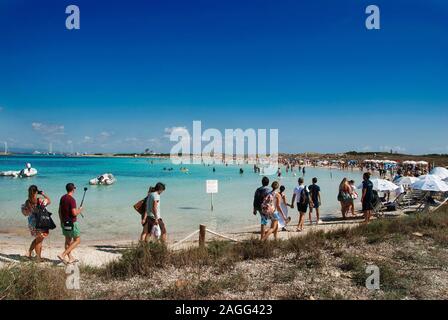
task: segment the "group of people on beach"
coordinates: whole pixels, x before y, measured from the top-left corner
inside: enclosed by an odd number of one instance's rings
[[[312,178],[312,184],[308,186],[305,185],[303,176],[298,179],[298,184],[293,191],[291,203],[288,203],[285,193],[285,187],[280,185],[278,181],[274,181],[269,188],[269,178],[265,176],[261,179],[262,186],[256,189],[253,200],[253,215],[260,214],[260,240],[267,240],[271,234],[277,239],[279,229],[286,232],[286,225],[291,222],[291,218],[288,214],[288,207],[292,209],[297,205],[298,217],[297,233],[303,231],[306,213],[308,212],[310,225],[313,223],[312,216],[314,211],[316,215],[316,224],[322,223],[320,216],[321,196],[321,190],[317,183],[317,177]],[[343,219],[347,219],[347,215],[350,211],[352,216],[356,216],[355,209],[355,200],[359,198],[354,181],[344,178],[339,185],[338,200],[340,202]],[[362,192],[361,201],[365,222],[369,222],[372,216],[375,195],[372,182],[370,179],[370,173],[367,172],[363,174]]]
[[[260,234],[261,240],[267,240],[271,234],[277,239],[279,229],[286,232],[286,225],[291,222],[291,218],[288,214],[288,206],[293,210],[296,203],[299,214],[299,222],[296,231],[301,232],[304,228],[305,215],[309,208],[309,220],[312,224],[312,215],[313,209],[316,213],[316,224],[321,223],[319,209],[321,202],[320,188],[317,184],[317,178],[313,178],[310,186],[305,186],[303,177],[298,178],[298,185],[294,188],[291,203],[288,203],[285,193],[285,187],[280,185],[278,181],[274,181],[269,189],[269,178],[265,176],[261,179],[262,186],[255,191],[253,202],[253,215],[260,214],[260,223],[261,227]],[[268,228],[269,221],[271,222]]]
[[[29,230],[33,239],[25,255],[31,259],[34,252],[38,262],[42,261],[42,253],[43,241],[49,236],[50,230],[55,228],[51,215],[46,209],[51,204],[51,200],[49,196],[35,185],[31,185],[28,189],[28,195],[27,199],[21,208],[22,214],[27,217]],[[72,183],[66,184],[66,193],[60,199],[58,212],[60,225],[65,238],[64,251],[57,255],[58,259],[65,264],[74,263],[79,262],[73,255],[73,251],[77,248],[81,241],[81,233],[79,223],[77,219],[79,215],[82,215],[83,209],[82,205],[78,208],[74,197],[77,187]],[[164,184],[159,182],[153,187],[149,188],[147,197],[145,199],[145,206],[141,218],[141,224],[143,228],[140,238],[141,241],[148,241],[153,234],[165,244],[167,237],[166,227],[161,217],[160,210],[160,195],[166,188]],[[52,221],[53,227],[48,227],[46,223],[43,229],[40,222],[43,216]],[[153,233],[157,228],[158,234]]]
[[[339,186],[338,196],[337,199],[340,203],[341,207],[342,216],[345,221],[349,212],[351,213],[352,217],[356,217],[355,208],[355,200],[359,198],[356,188],[354,180],[349,180],[344,177]],[[369,222],[373,212],[374,206],[375,194],[372,181],[370,179],[371,174],[368,172],[363,173],[362,192],[361,200],[362,206],[362,211],[364,215],[365,222]]]
[[[32,257],[34,251],[39,262],[42,258],[42,248],[44,239],[48,237],[50,229],[48,227],[44,228],[39,227],[40,221],[45,212],[48,219],[52,214],[47,212],[45,208],[51,204],[51,200],[47,194],[42,191],[35,185],[31,185],[28,190],[28,198],[22,206],[22,212],[28,219],[28,226],[31,234],[34,238],[25,254],[28,258]],[[66,184],[66,193],[60,199],[58,212],[63,235],[65,238],[64,251],[57,256],[65,264],[77,262],[79,261],[71,254],[80,243],[80,228],[77,219],[78,215],[82,214],[83,208],[77,207],[75,198],[73,197],[77,187],[72,183]]]

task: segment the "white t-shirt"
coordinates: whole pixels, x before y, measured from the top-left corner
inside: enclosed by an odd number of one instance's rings
[[[156,213],[159,219],[160,217],[161,219],[160,206],[160,194],[157,192],[151,192],[148,198],[147,205],[147,212],[149,217],[154,218],[154,214],[152,211],[154,201],[158,201],[158,203],[156,206]]]
[[[293,193],[296,197],[296,203],[299,203],[301,198],[301,194],[302,190],[306,187],[303,183],[302,185],[296,186],[294,189]],[[308,191],[308,187],[306,190]]]

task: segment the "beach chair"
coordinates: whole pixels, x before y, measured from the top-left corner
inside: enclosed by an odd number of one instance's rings
[[[411,192],[407,192],[402,199],[400,205],[405,207],[409,207],[420,203],[427,197],[428,192],[420,190],[412,190]]]
[[[382,206],[384,206],[386,211],[395,211],[398,209],[402,209],[400,208],[404,207],[404,199],[407,193],[403,192],[394,199],[394,201],[386,203]]]
[[[423,206],[419,207],[416,212],[418,214],[429,214],[431,211],[431,203],[429,202],[425,202]]]
[[[373,203],[373,212],[376,217],[379,217],[384,215],[384,211],[386,208],[380,200],[378,199],[377,201]]]

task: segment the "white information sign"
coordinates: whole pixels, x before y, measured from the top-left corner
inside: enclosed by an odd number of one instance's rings
[[[210,194],[217,193],[218,193],[218,180],[206,180],[206,193],[212,193]]]

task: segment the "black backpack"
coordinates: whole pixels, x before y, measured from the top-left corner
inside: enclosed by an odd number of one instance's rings
[[[35,217],[36,224],[35,227],[38,230],[52,230],[56,228],[56,226],[54,222],[51,217],[52,213],[51,213],[43,206],[38,206],[33,210],[33,214]]]
[[[308,193],[307,188],[306,186],[301,190],[300,197],[300,204],[304,205],[308,205],[310,201],[309,197],[309,191]]]
[[[269,192],[266,187],[261,187],[257,189],[254,196],[254,208],[261,211],[263,202],[266,196]]]

